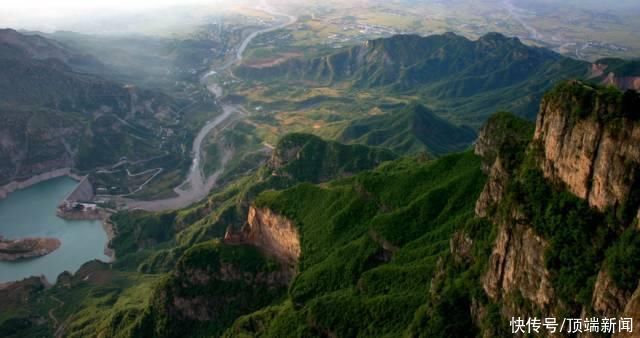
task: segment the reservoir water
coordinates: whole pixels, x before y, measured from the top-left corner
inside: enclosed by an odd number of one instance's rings
[[[56,209],[59,204],[76,186],[77,182],[67,177],[61,177],[43,182],[22,190],[10,194],[6,199],[0,200],[0,235],[7,239],[14,239],[28,237],[55,237],[61,241],[60,248],[46,256],[14,262],[0,262],[0,283],[18,280],[32,276],[44,275],[50,283],[55,283],[57,276],[64,271],[75,272],[83,263],[95,259],[106,261],[111,259],[103,253],[108,239],[100,221],[90,220],[67,221],[56,216]]]

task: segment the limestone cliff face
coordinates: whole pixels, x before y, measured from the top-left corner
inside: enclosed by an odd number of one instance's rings
[[[252,207],[249,211],[247,222],[247,238],[258,246],[286,262],[291,263],[297,263],[301,251],[299,235],[298,231],[292,221],[271,211],[272,210]]]
[[[636,76],[617,76],[612,72],[610,72],[602,83],[609,85],[613,85],[619,88],[632,89],[636,90],[640,90],[640,77]]]
[[[500,113],[491,118],[481,130],[475,148],[475,153],[483,158],[482,168],[488,178],[483,191],[476,202],[476,214],[480,217],[488,217],[499,228],[487,269],[482,279],[483,289],[492,300],[502,302],[504,314],[515,314],[521,311],[513,301],[521,296],[542,310],[551,306],[555,297],[550,281],[549,272],[545,267],[543,254],[548,245],[546,241],[534,232],[527,219],[517,210],[512,210],[500,215],[495,212],[505,194],[509,183],[520,161],[514,154],[524,152],[530,141],[533,130],[533,125],[506,113]]]
[[[602,212],[611,208],[628,212],[630,222],[638,214],[639,200],[637,195],[640,185],[640,128],[639,95],[634,92],[618,93],[572,81],[546,96],[541,105],[532,141],[525,147],[548,181],[559,188],[564,187]],[[520,212],[516,201],[505,204],[503,200],[510,182],[516,179],[518,161],[508,157],[510,146],[505,147],[505,140],[495,122],[490,120],[481,132],[474,151],[483,158],[483,170],[488,176],[486,185],[476,204],[476,215],[486,217],[499,227],[487,269],[482,279],[483,288],[490,299],[502,305],[502,314],[506,316],[533,313],[555,315],[564,307],[559,302],[551,282],[550,271],[546,268],[545,253],[551,243],[534,230],[531,221]],[[583,313],[594,313],[600,316],[614,317],[638,315],[640,307],[640,290],[626,291],[616,285],[603,265],[596,279],[590,306],[584,308]],[[525,306],[518,299],[527,300]]]
[[[266,164],[267,168],[271,171],[272,176],[285,176],[289,177],[290,175],[282,170],[287,164],[299,158],[302,145],[297,145],[293,146],[281,146],[277,147],[272,153],[269,159]]]
[[[483,287],[488,296],[492,299],[505,301],[505,307],[504,312],[514,314],[519,310],[511,304],[511,297],[519,294],[525,299],[533,303],[540,309],[548,308],[554,300],[554,292],[550,281],[549,272],[545,267],[543,254],[548,244],[542,237],[538,236],[522,217],[514,214],[511,219],[500,225],[499,231],[489,262],[489,268],[483,278]]]
[[[504,167],[500,158],[497,158],[495,162],[489,170],[487,181],[476,203],[475,210],[476,214],[480,217],[488,217],[491,209],[496,206],[503,196],[506,188],[506,184],[508,181],[509,175]]]
[[[630,299],[625,306],[624,310],[620,316],[626,318],[634,318],[634,334],[637,329],[635,321],[637,321],[640,316],[640,285],[632,295]],[[631,335],[627,334],[618,333],[612,337],[628,337]]]
[[[605,270],[601,270],[599,273],[596,281],[592,298],[592,308],[598,313],[606,317],[615,317],[622,312],[630,298],[631,294],[620,289],[611,278]]]
[[[301,252],[299,232],[292,221],[283,216],[279,215],[268,209],[251,206],[248,213],[247,223],[239,233],[228,230],[225,236],[225,241],[229,243],[248,243],[256,246],[260,248],[267,254],[276,258],[283,263],[293,267],[297,264]]]
[[[482,158],[482,170],[488,177],[487,182],[477,201],[475,209],[477,216],[486,217],[490,215],[491,211],[503,197],[511,173],[519,161],[513,154],[522,153],[529,143],[534,127],[528,122],[520,119],[508,113],[498,113],[491,117],[481,129],[473,152]]]
[[[600,210],[621,205],[626,202],[634,186],[638,184],[640,163],[640,124],[636,119],[638,107],[632,107],[635,111],[619,111],[625,108],[607,100],[590,87],[584,85],[581,97],[562,92],[544,100],[536,122],[534,141],[541,143],[543,156],[540,166],[545,176],[555,182],[562,182],[575,195],[588,201],[591,206]],[[581,116],[567,112],[567,103]],[[610,119],[609,117],[623,112],[628,115]]]

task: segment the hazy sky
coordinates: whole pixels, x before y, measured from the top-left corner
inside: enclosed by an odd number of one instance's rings
[[[91,33],[155,32],[162,30],[176,29],[176,25],[195,24],[205,16],[219,14],[225,9],[235,5],[243,5],[254,8],[261,0],[0,0],[0,28],[10,28],[45,31],[70,30]],[[607,11],[618,10],[620,14],[637,13],[637,9],[640,5],[640,0],[614,0],[610,1],[594,0],[462,0],[501,6],[502,3],[512,3],[519,7],[534,9],[539,6],[573,5],[583,8],[603,10]],[[177,6],[185,7],[189,5],[205,5],[194,9],[179,10]],[[308,0],[289,0],[290,2],[300,4],[312,1]],[[435,0],[408,0],[422,3],[428,3]],[[369,0],[373,3],[384,2],[388,0]],[[282,4],[284,0],[272,0],[273,3]],[[341,0],[347,3],[355,0]]]
[[[5,27],[46,31],[65,30],[75,30],[95,32],[97,27],[104,27],[113,31],[117,31],[119,27],[113,25],[109,28],[108,22],[120,23],[125,21],[129,27],[137,16],[145,15],[142,19],[148,21],[148,16],[156,11],[176,6],[195,5],[206,5],[213,12],[217,9],[221,9],[237,2],[232,0],[1,0],[0,9],[0,28]],[[165,20],[169,23],[172,19],[167,17],[166,10],[158,19]]]
[[[106,8],[113,9],[129,9],[152,8],[164,7],[178,4],[201,3],[209,3],[222,2],[219,0],[24,0],[10,1],[3,1],[2,10],[20,11],[37,9],[39,11],[53,11],[73,9],[81,10],[92,9],[102,9]]]

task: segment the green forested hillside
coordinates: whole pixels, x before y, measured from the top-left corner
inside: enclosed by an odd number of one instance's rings
[[[512,111],[518,115],[530,118],[534,117],[541,95],[562,79],[587,77],[590,65],[588,63],[567,58],[546,49],[524,45],[516,38],[510,38],[498,33],[489,33],[475,41],[450,33],[423,37],[415,35],[400,35],[368,41],[362,45],[349,48],[325,57],[306,59],[296,59],[271,67],[254,68],[249,66],[241,66],[235,72],[243,77],[269,83],[275,81],[311,82],[317,85],[344,85],[354,90],[364,90],[383,89],[381,96],[406,94],[416,95],[423,99],[430,108],[444,111],[449,121],[460,122],[479,127],[489,115],[498,110]]]
[[[345,128],[340,137],[342,141],[374,145],[392,149],[403,154],[426,150],[429,154],[440,155],[464,150],[475,140],[476,134],[474,130],[465,126],[458,127],[438,117],[423,105],[414,103],[396,112],[388,114],[373,116],[355,120]]]
[[[294,220],[301,232],[303,254],[300,263],[299,273],[290,288],[288,299],[280,304],[240,319],[226,335],[230,337],[240,335],[291,336],[321,335],[329,332],[338,336],[398,337],[413,327],[419,327],[429,317],[427,303],[440,301],[443,307],[465,306],[452,299],[439,300],[430,293],[430,279],[443,265],[442,259],[452,259],[448,254],[450,237],[460,229],[473,229],[488,238],[491,229],[474,222],[473,207],[484,182],[480,169],[479,158],[469,152],[443,157],[435,162],[422,162],[413,157],[386,164],[371,172],[365,173],[321,187],[304,184],[285,191],[264,193],[257,198],[256,206],[270,208]],[[459,336],[474,332],[467,319],[458,315],[456,322],[450,323],[448,334]],[[447,288],[460,297],[476,291],[450,284]],[[445,311],[435,315],[445,316]]]
[[[228,86],[239,91],[217,101],[247,106],[202,148],[206,174],[223,168],[217,188],[203,200],[183,209],[156,213],[124,209],[109,216],[115,232],[108,246],[116,252],[114,263],[88,262],[76,274],[62,273],[55,285],[46,285],[36,278],[0,288],[0,337],[68,336],[77,337],[508,337],[509,316],[598,316],[622,313],[634,293],[638,294],[640,175],[637,142],[640,99],[637,93],[571,80],[546,90],[565,77],[585,78],[598,67],[491,32],[475,41],[449,33],[430,36],[402,35],[374,40],[321,57],[290,59],[266,67],[238,66]],[[184,126],[184,103],[155,91],[142,90],[76,71],[63,53],[51,58],[34,57],[33,51],[0,42],[0,184],[55,168],[70,167],[85,174],[98,168],[101,187],[131,176],[130,167],[142,170],[147,163],[170,177],[165,187],[174,187],[188,168],[193,129]],[[605,59],[594,82],[613,81],[606,71],[628,77],[637,76],[637,62]],[[619,199],[599,209],[589,200],[594,192],[603,200]],[[223,151],[240,155],[223,165]],[[542,106],[536,126],[529,121]],[[278,245],[293,253],[283,259]],[[204,45],[192,55],[194,59],[210,45]],[[552,161],[569,160],[556,168]],[[109,176],[120,165],[120,176]],[[211,105],[206,99],[192,104]]]
[[[347,145],[334,141],[326,141],[316,136],[305,134],[288,134],[281,139],[274,151],[268,165],[273,170],[272,175],[288,177],[296,181],[302,181],[316,183],[332,178],[351,175],[360,171],[373,168],[385,161],[393,160],[397,155],[385,148],[378,148],[359,145]]]
[[[636,262],[638,237],[624,210],[637,210],[637,200],[629,207],[602,212],[590,208],[587,203],[567,191],[564,185],[544,179],[538,166],[539,148],[531,142],[532,124],[506,112],[494,115],[480,133],[482,140],[475,148],[480,155],[467,151],[431,160],[419,155],[387,161],[373,168],[390,154],[378,149],[327,142],[310,135],[296,134],[283,138],[270,161],[258,173],[238,181],[194,207],[166,214],[122,213],[112,217],[119,230],[112,244],[119,256],[111,267],[94,263],[85,266],[75,277],[66,276],[48,291],[29,291],[35,302],[11,303],[9,312],[0,312],[0,330],[8,336],[29,336],[48,331],[41,326],[24,327],[20,325],[55,305],[52,296],[75,300],[55,310],[68,316],[64,331],[70,336],[169,337],[173,336],[278,337],[440,337],[509,336],[508,322],[503,311],[541,311],[520,293],[509,293],[498,299],[487,293],[487,277],[496,267],[493,258],[503,236],[517,236],[528,223],[537,240],[550,243],[536,254],[543,258],[537,268],[549,271],[549,280],[558,297],[551,309],[573,315],[588,311],[596,273],[601,266],[612,274],[613,281],[627,293],[637,285],[637,270],[623,268]],[[270,254],[250,244],[222,241],[225,229],[243,227],[249,205],[261,210],[268,210],[293,222],[299,234],[301,254],[294,274]],[[598,100],[585,91],[581,83],[567,83],[548,95],[547,100],[566,95],[611,107],[624,107],[627,99],[609,89],[598,89]],[[505,187],[504,197],[489,208],[487,218],[477,217],[477,201],[486,187]],[[575,119],[591,119],[591,115],[571,115]],[[521,217],[518,224],[508,223],[514,215]],[[625,114],[611,117],[615,119],[636,118]],[[351,170],[366,170],[343,178]],[[530,245],[519,240],[506,245]],[[492,172],[488,182],[484,172]]]
[[[347,146],[306,135],[290,135],[279,144],[269,164],[251,178],[240,181],[193,208],[163,215],[139,213],[115,215],[118,233],[112,244],[119,256],[113,268],[116,274],[100,264],[80,273],[72,280],[73,289],[67,289],[61,281],[51,290],[33,295],[50,303],[51,296],[77,299],[63,308],[71,314],[65,326],[69,336],[82,336],[91,332],[128,336],[171,336],[177,334],[215,337],[227,330],[229,336],[259,333],[278,336],[318,335],[325,326],[340,333],[360,331],[367,335],[397,335],[410,326],[420,325],[425,302],[437,301],[428,294],[428,280],[440,268],[439,257],[448,252],[450,236],[459,229],[470,229],[488,238],[490,229],[473,220],[473,204],[484,183],[479,158],[469,152],[449,156],[433,161],[417,156],[384,163],[377,169],[317,186],[305,183],[283,191],[264,192],[256,199],[256,194],[271,188],[286,188],[299,181],[319,181],[372,167],[393,156],[390,152],[362,146]],[[242,225],[247,203],[270,208],[291,218],[301,230],[303,257],[299,266],[299,273],[290,286],[276,262],[264,258],[253,247],[231,246],[208,239],[220,237],[228,224]],[[31,303],[17,307],[25,314],[36,314],[48,308]],[[25,333],[42,331],[18,329],[13,321],[4,321],[0,328]],[[295,169],[321,159],[320,172]],[[469,327],[461,324],[456,330],[466,331]],[[88,274],[105,277],[83,279]],[[287,159],[293,150],[300,154]],[[360,313],[356,316],[344,316],[345,313]],[[458,289],[451,292],[469,292]]]
[[[321,183],[331,179],[352,175],[358,172],[374,168],[384,162],[395,159],[397,155],[385,149],[358,145],[347,145],[321,139],[315,136],[306,134],[292,134],[283,138],[278,144],[268,162],[255,173],[237,179],[221,191],[212,194],[207,200],[177,212],[169,212],[158,215],[139,212],[121,213],[113,216],[114,221],[118,224],[119,235],[113,242],[113,246],[120,255],[127,255],[128,266],[134,266],[146,271],[167,271],[185,250],[195,243],[212,238],[221,237],[228,226],[240,228],[244,223],[249,206],[258,194],[268,189],[284,189],[301,182]]]
[[[277,146],[270,161],[256,173],[235,181],[222,191],[213,194],[204,202],[183,210],[157,214],[137,211],[118,213],[110,219],[116,224],[118,233],[111,243],[119,258],[112,267],[117,273],[112,272],[106,265],[93,264],[80,271],[72,280],[73,289],[68,289],[60,282],[51,290],[33,296],[46,302],[45,307],[32,303],[12,306],[9,311],[18,309],[23,312],[0,312],[0,316],[9,316],[10,320],[0,323],[0,329],[22,336],[37,333],[47,329],[37,326],[30,330],[19,329],[16,323],[42,311],[48,306],[52,295],[64,298],[78,297],[65,311],[71,311],[71,305],[77,309],[67,325],[70,336],[84,336],[90,331],[127,336],[172,336],[178,333],[185,335],[221,334],[241,315],[255,311],[280,299],[286,292],[289,273],[282,272],[277,263],[262,256],[256,248],[249,246],[230,246],[219,241],[228,226],[240,227],[245,223],[248,206],[260,192],[270,189],[284,189],[304,181],[321,182],[372,168],[397,157],[391,151],[359,145],[346,145],[303,134],[292,134],[282,139]],[[173,302],[179,298],[201,309],[202,320],[196,320],[184,316],[184,307],[174,307]],[[100,277],[97,282],[91,279],[83,280],[90,273]],[[145,291],[132,296],[135,290]],[[182,315],[173,315],[178,310]]]
[[[341,336],[357,331],[366,336],[396,336],[411,327],[423,325],[425,304],[436,300],[429,295],[429,280],[438,269],[444,268],[440,260],[448,255],[450,237],[458,230],[467,229],[489,240],[491,227],[473,219],[473,207],[484,182],[478,157],[469,152],[443,157],[435,162],[415,157],[385,163],[378,169],[318,186],[305,183],[283,191],[262,193],[254,202],[257,206],[271,209],[292,219],[300,230],[303,254],[298,273],[285,297],[282,276],[274,262],[261,262],[261,258],[243,252],[249,249],[220,243],[204,243],[186,249],[165,282],[156,288],[154,300],[141,319],[134,319],[137,336],[170,336],[176,333],[217,336],[236,322],[226,334],[230,336],[264,334],[270,336],[296,336],[319,335],[326,327]],[[237,259],[234,266],[245,274],[245,280],[232,282],[218,263],[223,251]],[[194,317],[175,303],[177,298],[189,303],[194,311],[202,306],[203,317]],[[470,290],[451,286],[460,297],[469,297]],[[455,329],[470,333],[468,323],[461,321]],[[244,319],[236,317],[264,308]],[[471,283],[471,277],[465,277],[458,283]],[[241,300],[254,293],[253,302]],[[183,241],[188,230],[176,236]],[[268,283],[263,279],[265,274],[272,274]],[[227,308],[215,310],[222,304],[227,304]],[[220,218],[217,227],[225,223]]]

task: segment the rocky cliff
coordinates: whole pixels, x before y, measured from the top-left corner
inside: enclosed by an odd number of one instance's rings
[[[507,316],[518,315],[519,307],[515,304],[516,299],[523,298],[543,309],[550,305],[554,297],[548,271],[546,270],[542,253],[548,246],[548,242],[533,230],[528,219],[518,210],[505,210],[497,211],[506,195],[510,182],[522,160],[523,155],[533,134],[533,124],[518,118],[508,113],[497,113],[489,119],[480,131],[474,152],[482,158],[482,170],[488,177],[484,188],[476,203],[475,210],[477,216],[491,218],[498,228],[497,234],[489,260],[488,268],[482,279],[483,288],[489,298],[503,303],[502,313]]]
[[[640,90],[640,61],[636,60],[625,60],[613,58],[607,58],[596,61],[591,67],[591,77],[595,79],[604,85],[616,86],[617,88],[624,89],[629,89]]]
[[[614,267],[616,246],[627,252],[635,252],[635,242],[623,238],[638,236],[632,226],[638,214],[640,188],[640,98],[635,91],[624,92],[573,81],[561,85],[546,95],[541,105],[531,142],[504,132],[508,116],[497,114],[481,131],[475,150],[483,159],[483,170],[489,176],[483,192],[476,203],[476,215],[490,219],[498,229],[488,265],[482,280],[484,290],[491,300],[500,303],[502,316],[541,313],[547,315],[566,313],[615,317],[636,311],[638,275],[633,272],[628,279],[614,277],[625,264]],[[576,281],[569,271],[578,271],[577,263],[566,256],[571,251],[589,261],[592,267],[582,281]],[[582,294],[576,295],[566,291],[571,290]],[[535,179],[539,171],[541,182]]]
[[[488,296],[493,299],[501,299],[505,301],[503,312],[512,316],[518,316],[518,307],[514,302],[518,297],[522,297],[536,305],[539,309],[544,309],[551,305],[554,300],[554,292],[549,278],[550,272],[545,268],[543,252],[549,247],[547,241],[536,233],[524,218],[514,215],[510,223],[504,223],[499,226],[499,230],[489,262],[489,269],[483,278],[483,287]]]
[[[268,260],[253,246],[235,243],[231,245],[217,241],[209,241],[191,247],[180,259],[174,272],[154,292],[153,301],[143,320],[155,327],[154,336],[219,336],[222,329],[229,325],[233,319],[256,310],[267,305],[285,292],[290,276],[287,270]],[[148,334],[138,333],[137,336],[144,336]],[[143,331],[149,327],[140,327]]]
[[[493,115],[481,129],[473,151],[482,158],[482,170],[488,176],[488,180],[481,194],[476,203],[476,214],[481,217],[486,217],[501,199],[505,192],[510,175],[520,163],[524,150],[527,146],[533,133],[533,125],[527,121],[520,119],[509,113],[501,112]]]
[[[268,255],[274,257],[294,270],[301,252],[300,243],[300,236],[296,227],[292,221],[283,216],[279,215],[268,209],[251,206],[248,213],[247,219],[247,223],[240,232],[234,233],[230,228],[225,235],[225,241],[228,243],[244,243],[253,245],[259,248]]]
[[[397,155],[386,149],[379,147],[370,147],[358,144],[343,144],[335,141],[325,140],[311,134],[294,133],[286,135],[280,139],[267,164],[270,175],[285,178],[295,182],[304,181],[316,183],[326,181],[332,178],[350,176],[357,172],[374,168],[383,162],[395,159]]]
[[[543,100],[536,124],[534,140],[542,145],[544,157],[540,164],[545,176],[553,181],[563,182],[575,195],[588,201],[590,205],[602,211],[609,207],[617,207],[627,203],[635,203],[631,206],[637,210],[638,202],[632,194],[640,183],[640,124],[638,120],[640,116],[640,98],[636,92],[629,91],[624,94],[590,86],[583,83],[575,82],[561,87],[551,93]]]

